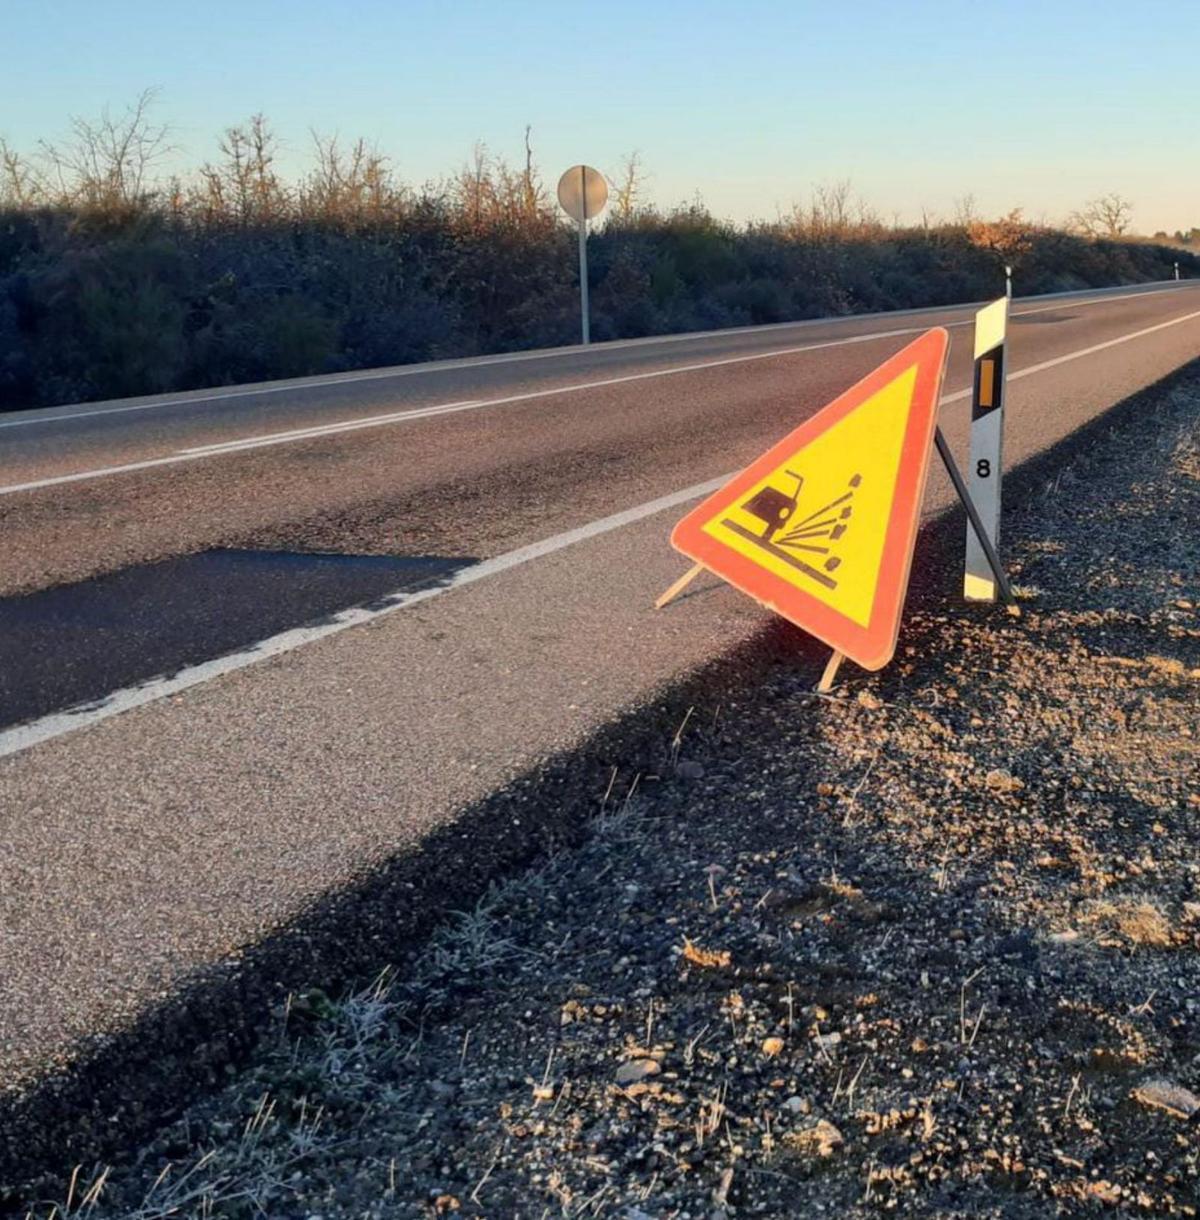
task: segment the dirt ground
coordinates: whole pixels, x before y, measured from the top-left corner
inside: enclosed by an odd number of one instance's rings
[[[333,999],[318,987],[293,997],[255,1061],[122,1165],[85,1168],[51,1200],[30,1200],[32,1215],[275,1217],[626,1217],[841,1216],[1034,1217],[1115,1212],[1197,1216],[1200,1197],[1200,375],[1175,384],[1007,514],[1007,544],[1022,613],[926,598],[908,617],[895,664],[877,676],[846,667],[834,696],[816,696],[809,667],[780,665],[741,698],[688,707],[656,759],[614,770],[587,840],[497,887],[368,989]]]

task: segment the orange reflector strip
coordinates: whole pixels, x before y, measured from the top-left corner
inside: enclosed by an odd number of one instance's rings
[[[983,408],[991,408],[994,404],[995,361],[991,359],[983,359],[980,365],[978,405]]]

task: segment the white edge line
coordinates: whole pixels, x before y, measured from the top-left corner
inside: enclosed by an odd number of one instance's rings
[[[66,408],[35,408],[31,410],[55,412],[32,418],[0,421],[0,429],[29,426],[163,408],[184,407],[245,397],[312,390],[423,374],[428,375],[490,366],[624,350],[633,347],[697,341],[809,326],[848,324],[879,318],[911,316],[926,313],[942,314],[977,308],[987,302],[968,302],[944,306],[926,306],[861,314],[798,320],[772,324],[643,337],[599,343],[587,348],[578,345],[527,352],[517,352],[352,372],[348,374],[233,388],[179,398],[61,413]],[[1023,298],[1032,301],[1058,299],[1056,304],[1011,313],[1011,319],[1067,307],[1076,308],[1112,303],[1187,288],[1188,281],[1158,281],[1121,294],[1117,289],[1093,289]],[[1068,298],[1093,292],[1110,294],[1073,302]],[[941,325],[956,326],[965,322],[950,322]]]
[[[406,412],[370,417],[197,447],[150,459],[0,487],[0,497],[77,482],[192,461],[367,428],[409,422],[432,417],[511,404],[737,364],[801,354],[920,333],[925,327],[906,327],[821,342],[624,375],[497,398],[436,405]],[[1200,311],[1196,311],[1008,375],[1010,381],[1199,317]],[[965,390],[942,400],[955,401],[967,395]],[[952,327],[970,325],[972,319],[946,324]]]
[[[380,606],[351,608],[320,624],[295,628],[265,639],[242,650],[110,694],[102,700],[83,704],[0,732],[0,759],[152,702],[163,699],[227,674],[431,599],[442,594],[479,581],[714,492],[729,480],[729,474],[686,488],[464,568],[443,584],[388,596]]]
[[[913,327],[743,355],[618,376],[495,398],[437,405],[384,416],[371,416],[313,428],[247,438],[184,450],[183,453],[209,455],[254,448],[385,424],[399,423],[467,410],[496,407],[542,398],[588,391],[626,383],[700,371],[728,365],[808,353],[829,348],[897,337],[918,333],[925,328]]]
[[[763,352],[759,352],[534,391],[499,398],[438,404],[403,412],[372,416],[193,447],[160,457],[24,482],[0,487],[0,497],[192,461],[369,428],[409,422],[466,411],[501,406],[643,380],[881,340],[919,333],[928,328],[917,326],[851,336]],[[1074,307],[1111,302],[1138,296],[1155,295],[1149,292],[1139,292],[1076,303]],[[1060,304],[1026,311],[1016,317],[1061,309]],[[972,324],[973,318],[944,323],[948,329]],[[1144,330],[1129,337],[1150,333]]]
[[[296,628],[262,640],[248,648],[112,694],[101,701],[77,706],[0,732],[0,759],[41,743],[180,692],[274,656],[282,655],[315,641],[384,616],[553,553],[577,543],[620,528],[716,491],[733,476],[728,474],[680,490],[465,568],[444,584],[385,598],[386,604],[370,609],[359,607],[343,611],[321,625]],[[1200,310],[1009,374],[1011,380],[1020,379],[1199,317]],[[967,398],[972,391],[965,389],[942,397],[939,406]]]
[[[814,343],[730,357],[517,394],[494,399],[461,401],[342,421],[282,432],[241,438],[188,448],[160,457],[24,482],[0,487],[0,497],[198,460],[203,458],[304,441],[345,432],[414,421],[471,410],[495,407],[643,380],[881,340],[923,332],[926,327],[918,326],[868,333]],[[1112,302],[1155,293],[1145,291],[1074,303],[1074,307]],[[1059,304],[1013,314],[1014,318],[1060,309]],[[972,324],[973,318],[944,323],[948,329]]]
[[[78,482],[294,442],[360,429],[414,421],[430,417],[501,406],[538,399],[578,393],[611,386],[763,360],[921,333],[926,327],[906,327],[883,332],[876,332],[764,352],[758,352],[533,391],[491,399],[435,405],[401,413],[367,417],[283,433],[244,438],[109,467],[71,473],[0,487],[0,497]],[[949,324],[956,326],[968,325],[969,320]]]

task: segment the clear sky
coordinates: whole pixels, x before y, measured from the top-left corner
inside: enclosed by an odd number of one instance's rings
[[[699,195],[721,217],[769,217],[808,197],[813,184],[845,178],[885,217],[952,213],[955,199],[971,193],[986,215],[1021,206],[1033,218],[1057,219],[1093,196],[1113,189],[1133,200],[1138,231],[1200,226],[1200,4],[1195,0],[1029,0],[945,3],[916,0],[753,0],[749,3],[507,0],[105,0],[3,0],[4,71],[0,76],[0,133],[20,148],[65,133],[71,115],[95,116],[106,103],[117,110],[149,85],[161,89],[156,114],[172,126],[182,165],[213,157],[219,131],[261,110],[283,138],[287,171],[303,168],[309,128],[373,141],[405,178],[419,182],[459,168],[477,140],[518,161],[524,126],[532,123],[536,156],[547,180],[578,160],[615,174],[624,153],[641,151],[653,200],[666,207]]]

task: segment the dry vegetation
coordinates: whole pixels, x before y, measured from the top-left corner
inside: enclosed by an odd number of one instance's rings
[[[277,141],[261,115],[223,133],[216,158],[185,179],[162,177],[171,133],[154,119],[153,96],[144,94],[126,113],[75,123],[68,138],[25,155],[0,142],[0,410],[574,342],[578,331],[572,238],[528,148],[518,169],[480,149],[457,175],[417,188],[399,180],[384,157],[364,144],[314,137],[314,167],[297,182],[280,176]],[[771,222],[735,226],[715,218],[698,202],[663,212],[646,202],[644,168],[634,155],[613,183],[609,213],[592,246],[593,337],[606,339],[987,298],[1002,286],[1002,263],[1014,264],[1019,291],[1029,293],[1168,278],[1178,258],[1186,274],[1200,274],[1200,258],[1177,249],[1118,239],[1128,227],[1128,204],[1118,198],[1087,205],[1078,224],[1101,240],[1029,223],[1017,211],[992,223],[976,216],[968,201],[954,220],[907,227],[885,224],[842,183],[817,189],[811,202]]]

